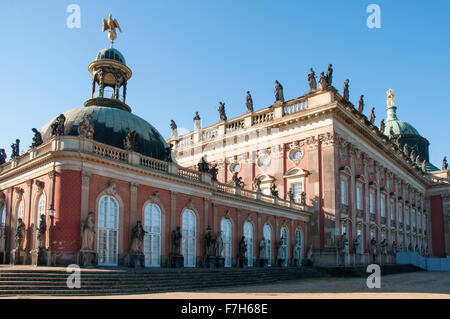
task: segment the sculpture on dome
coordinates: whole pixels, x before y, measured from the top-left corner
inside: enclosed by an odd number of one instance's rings
[[[0,165],[4,164],[6,161],[7,155],[5,151],[5,149],[0,149]]]
[[[380,122],[379,131],[382,133],[384,133],[385,125],[384,119],[383,118]]]
[[[275,102],[281,101],[279,102],[284,102],[283,87],[276,79],[275,84]]]
[[[370,112],[369,119],[369,121],[373,124],[375,121],[375,117],[374,108],[373,106]]]
[[[421,168],[423,172],[424,172],[428,171],[426,169],[426,162],[427,162],[425,159],[422,163],[422,167]]]
[[[346,79],[344,83],[343,92],[342,96],[344,100],[349,101],[349,79]]]
[[[220,120],[225,121],[227,120],[227,117],[225,111],[225,103],[221,102],[219,102],[219,107],[218,109],[220,117]]]
[[[324,74],[324,72],[321,72],[321,74],[319,80],[319,86],[321,90],[323,90],[327,88],[328,86],[328,82]]]
[[[394,133],[395,135],[393,127],[391,126],[389,130],[389,139],[393,139],[394,137]]]
[[[442,170],[447,170],[448,168],[447,156],[444,156],[442,162]]]
[[[117,28],[121,33],[122,31],[116,19],[112,19],[112,15],[110,14],[109,13],[108,20],[103,19],[103,25],[102,32],[104,32],[108,30],[108,37],[111,43],[111,49],[113,46],[113,44],[117,37],[117,34],[115,30]]]
[[[317,88],[316,78],[315,73],[313,70],[313,68],[310,68],[310,73],[308,75],[308,80],[310,88],[310,91],[316,90]]]
[[[51,125],[51,136],[60,136],[64,135],[64,127],[66,118],[65,117],[63,114],[60,114]]]
[[[364,95],[361,95],[359,100],[358,103],[358,112],[362,114],[364,107]]]
[[[41,134],[36,128],[32,128],[34,135],[32,139],[32,143],[31,148],[36,147],[42,144],[43,142]]]
[[[83,137],[89,139],[93,139],[94,133],[94,124],[90,124],[90,119],[91,121],[92,117],[90,114],[86,114],[83,118],[79,126],[78,127],[78,133],[80,137]]]
[[[395,106],[394,97],[394,91],[391,89],[390,88],[387,92],[387,106],[390,107]]]
[[[176,137],[178,136],[177,127],[176,122],[175,124],[174,120],[171,120],[170,126],[172,131],[172,137]]]
[[[253,106],[253,101],[251,95],[249,91],[247,91],[246,101],[246,105],[248,112],[252,112],[254,111]]]
[[[331,86],[332,84],[332,72],[333,74],[332,64],[329,64],[326,77],[327,82],[328,86]]]
[[[134,129],[133,131],[129,131],[124,140],[123,139],[124,148],[125,150],[132,151],[136,151],[138,146],[138,135]]]
[[[19,151],[20,153],[20,140],[18,139],[16,139],[16,142],[11,145],[12,151],[11,159],[12,158],[20,156]]]

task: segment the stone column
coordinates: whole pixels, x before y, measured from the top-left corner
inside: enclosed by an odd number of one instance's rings
[[[138,219],[140,220],[142,218],[138,218],[137,208],[137,201],[138,185],[140,184],[131,181],[130,186],[130,227],[134,227],[136,224]],[[141,216],[141,214],[138,215]]]

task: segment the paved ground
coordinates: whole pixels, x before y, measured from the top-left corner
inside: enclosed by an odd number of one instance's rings
[[[118,298],[151,299],[155,298],[164,299],[209,299],[224,298],[228,299],[277,298],[298,298],[302,299],[313,298],[354,298],[358,299],[363,298],[383,298],[443,298],[450,299],[450,272],[416,272],[410,273],[391,275],[385,276],[381,278],[381,289],[369,289],[366,285],[366,278],[322,278],[283,282],[272,284],[205,290],[189,292],[162,293],[156,294],[94,297],[84,297],[87,298]],[[14,298],[35,298],[37,297],[20,296]],[[80,297],[70,297],[78,299]]]

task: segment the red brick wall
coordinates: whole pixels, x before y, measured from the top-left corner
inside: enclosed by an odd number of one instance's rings
[[[431,219],[432,249],[434,257],[445,257],[445,246],[444,225],[443,206],[442,199],[440,195],[436,195],[431,197],[430,201],[431,211]]]

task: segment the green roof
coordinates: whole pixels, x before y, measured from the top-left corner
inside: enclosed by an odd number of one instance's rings
[[[125,59],[123,55],[117,50],[114,48],[105,48],[98,53],[97,56],[96,60],[108,59],[117,61],[125,65],[126,65]]]

